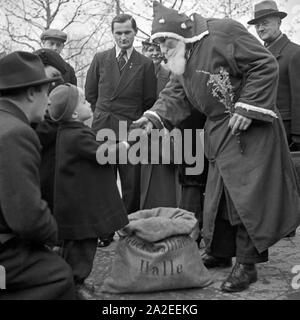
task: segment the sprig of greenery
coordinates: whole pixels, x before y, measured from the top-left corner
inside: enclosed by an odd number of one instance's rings
[[[233,88],[230,81],[229,74],[223,67],[220,67],[220,72],[216,74],[212,74],[212,73],[206,71],[200,70],[196,71],[209,75],[209,79],[207,83],[207,87],[211,85],[212,89],[212,93],[213,97],[217,98],[219,102],[223,104],[224,105],[226,109],[225,113],[229,113],[231,117],[232,116],[234,112],[234,105],[233,101],[234,99]]]
[[[230,80],[229,73],[221,66],[219,73],[215,74],[206,71],[200,70],[196,71],[209,75],[209,79],[207,83],[207,87],[211,86],[212,92],[213,97],[217,98],[218,101],[224,105],[226,109],[224,113],[229,113],[231,118],[235,111],[234,102],[234,97],[233,88]],[[245,150],[245,147],[241,140],[241,132],[239,131],[235,134],[237,138],[237,143],[239,146],[241,154],[243,154]]]

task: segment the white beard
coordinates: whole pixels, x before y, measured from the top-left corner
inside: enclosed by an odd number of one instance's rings
[[[182,75],[185,71],[186,63],[185,54],[186,48],[186,44],[182,41],[178,41],[177,47],[172,50],[173,51],[170,50],[166,56],[167,60],[167,65],[171,72],[175,74],[176,75]]]

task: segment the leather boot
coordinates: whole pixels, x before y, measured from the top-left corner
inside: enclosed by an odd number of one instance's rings
[[[256,282],[257,280],[257,271],[255,265],[256,264],[246,264],[236,263],[227,279],[223,282],[221,286],[221,290],[225,292],[237,292],[242,291],[248,288],[250,284]]]

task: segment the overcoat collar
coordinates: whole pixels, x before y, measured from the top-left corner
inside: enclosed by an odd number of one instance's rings
[[[290,41],[284,33],[281,38],[273,44],[271,44],[268,48],[268,49],[277,59],[281,54],[281,52]]]
[[[117,61],[116,56],[115,47],[110,51],[108,62],[106,66],[108,73],[106,74],[110,74],[112,83],[114,84],[115,90],[112,96],[112,99],[116,98],[131,82],[135,77],[141,66],[139,62],[138,52],[134,49],[128,61],[125,66],[123,71],[121,75],[119,70]]]
[[[15,104],[11,101],[5,98],[0,98],[0,111],[3,111],[11,114],[20,120],[24,122],[29,125],[30,125],[29,121],[25,113]]]
[[[85,124],[79,121],[63,121],[65,122],[61,122],[59,125],[60,128],[85,128],[86,126]]]

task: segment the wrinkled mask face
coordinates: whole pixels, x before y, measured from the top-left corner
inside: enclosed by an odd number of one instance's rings
[[[159,38],[158,41],[160,45],[161,51],[167,60],[167,65],[171,72],[175,74],[176,75],[181,75],[184,73],[186,64],[185,51],[186,53],[186,44],[182,41],[177,39],[171,38]]]

